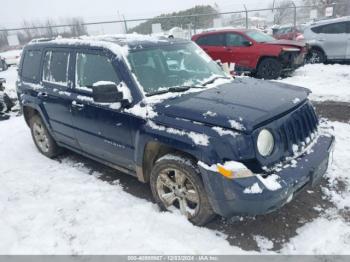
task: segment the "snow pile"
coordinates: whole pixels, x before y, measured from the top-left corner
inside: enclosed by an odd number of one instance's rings
[[[229,122],[232,128],[237,130],[240,131],[244,131],[245,129],[245,127],[240,123],[234,120],[229,120]]]
[[[273,242],[265,237],[263,236],[258,235],[254,236],[254,238],[255,242],[256,240],[257,245],[263,253],[264,252],[268,252],[268,250],[273,248],[274,246]]]
[[[260,175],[257,175],[257,177],[264,185],[267,189],[271,191],[275,191],[281,188],[281,186],[279,182],[277,181],[281,178],[279,176],[275,174],[272,174],[264,178]]]
[[[119,184],[112,185],[96,178],[99,174],[95,172],[89,176],[89,171],[79,163],[74,163],[65,159],[60,163],[55,160],[51,160],[39,154],[32,141],[29,130],[22,118],[15,118],[0,122],[0,142],[1,146],[0,157],[0,230],[1,234],[0,249],[0,254],[158,254],[212,254],[245,253],[240,248],[229,246],[228,242],[214,231],[194,226],[181,216],[167,212],[160,212],[155,204],[135,197],[125,192]]]
[[[124,109],[125,112],[132,114],[141,118],[146,119],[153,118],[158,115],[157,112],[155,112],[152,106],[147,104],[148,105],[144,105],[140,103],[139,103],[128,109]]]
[[[243,192],[246,194],[258,194],[263,192],[263,189],[260,188],[258,184],[259,183],[254,183],[251,187],[247,188],[245,188]]]
[[[148,126],[153,129],[166,132],[170,134],[172,134],[182,136],[186,136],[190,138],[193,142],[193,143],[197,145],[208,146],[209,144],[209,138],[207,135],[203,134],[196,133],[192,131],[188,132],[187,132],[177,129],[169,127],[162,126],[157,124],[152,121],[149,120],[147,123]]]
[[[218,114],[217,113],[209,111],[205,112],[203,115],[204,117],[211,116],[209,117],[214,117]]]
[[[350,254],[350,227],[349,223],[340,218],[334,219],[328,219],[321,217],[305,225],[297,230],[298,235],[294,237],[282,248],[281,252],[285,254],[326,254],[341,255]]]
[[[230,130],[224,129],[220,127],[212,127],[213,130],[217,132],[220,136],[229,135],[233,136],[234,137],[235,137],[239,134]]]
[[[336,64],[332,65],[316,64],[308,64],[296,70],[291,77],[286,78],[278,81],[279,82],[300,86],[310,89],[313,93],[309,96],[312,100],[321,101],[329,100],[350,102],[350,65],[342,65]]]

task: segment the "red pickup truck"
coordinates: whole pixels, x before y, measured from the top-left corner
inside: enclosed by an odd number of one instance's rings
[[[270,36],[260,31],[256,30],[242,29],[223,29],[219,30],[207,31],[193,36],[192,39],[195,42],[215,60],[219,60],[223,63],[235,64],[235,72],[240,73],[249,73],[259,78],[270,79],[275,79],[285,74],[294,70],[298,67],[304,64],[304,60],[307,52],[307,48],[304,42],[285,40],[277,40]]]

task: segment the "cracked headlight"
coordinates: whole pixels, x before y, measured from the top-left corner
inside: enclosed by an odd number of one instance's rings
[[[264,157],[266,157],[272,154],[274,147],[274,138],[271,132],[266,129],[264,129],[260,131],[260,132],[257,139],[257,147],[259,154],[263,156]]]

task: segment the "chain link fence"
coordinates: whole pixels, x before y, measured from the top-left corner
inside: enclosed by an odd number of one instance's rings
[[[240,28],[255,28],[260,29],[269,34],[273,34],[274,29],[283,27],[290,28],[294,28],[315,20],[341,16],[350,15],[350,1],[346,1],[341,4],[334,4],[322,6],[296,6],[292,1],[285,5],[272,6],[264,9],[246,9],[245,5],[241,10],[225,12],[216,10],[212,7],[206,10],[198,10],[198,13],[182,15],[170,16],[163,15],[153,18],[125,19],[110,21],[86,22],[79,18],[70,19],[66,23],[60,24],[56,24],[49,20],[42,24],[24,22],[22,27],[14,28],[0,28],[0,50],[5,50],[20,47],[24,45],[35,38],[52,38],[60,36],[65,37],[78,37],[84,35],[96,35],[107,34],[130,33],[136,32],[142,34],[162,35],[167,36],[171,35],[175,37],[190,39],[192,35],[211,28],[231,27]]]

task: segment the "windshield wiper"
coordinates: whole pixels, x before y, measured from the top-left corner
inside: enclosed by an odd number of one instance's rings
[[[204,88],[204,86],[174,86],[176,87],[171,87],[167,89],[163,90],[161,90],[146,94],[146,96],[151,96],[155,95],[164,94],[170,92],[183,92],[189,90],[191,88]]]
[[[217,76],[201,84],[202,86],[206,86],[206,85],[214,83],[217,79],[231,79],[228,77],[221,76]]]

